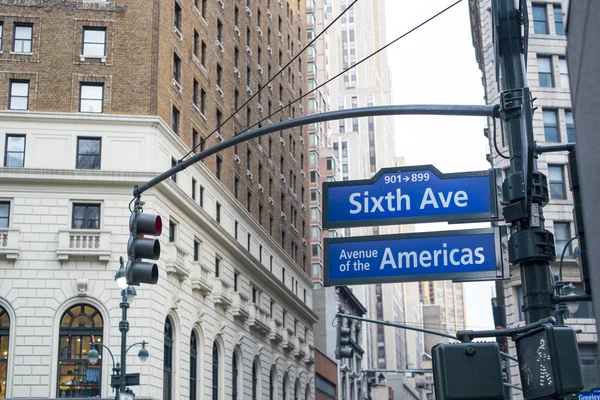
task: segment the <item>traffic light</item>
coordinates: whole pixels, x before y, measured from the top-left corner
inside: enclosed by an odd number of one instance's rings
[[[140,208],[136,207],[131,216],[129,225],[130,231],[130,237],[128,243],[128,261],[126,269],[126,276],[127,284],[139,286],[140,283],[152,284],[156,284],[158,280],[158,267],[155,263],[142,261],[143,258],[154,260],[158,260],[161,254],[159,238],[145,238],[144,235],[160,236],[162,231],[162,220],[160,216],[156,215],[142,213]]]
[[[337,340],[336,357],[337,359],[348,358],[353,358],[353,350],[350,346],[350,339],[351,329],[343,326],[344,324],[344,319],[340,318],[339,317],[337,325]]]
[[[438,344],[432,348],[432,359],[436,400],[504,400],[504,387],[498,342],[474,342],[472,343],[454,343]]]
[[[545,324],[537,328],[518,336],[514,339],[518,356],[523,396],[526,400],[533,399],[547,399],[562,398],[567,395],[577,393],[583,389],[583,385],[576,334],[572,328],[556,326]]]

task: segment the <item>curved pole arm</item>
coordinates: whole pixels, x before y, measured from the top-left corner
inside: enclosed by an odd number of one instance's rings
[[[101,346],[106,349],[109,353],[111,357],[112,361],[113,368],[114,368],[116,364],[115,365],[115,360],[113,355],[111,351],[108,346],[104,345],[103,343],[97,342],[91,342],[91,345],[97,345]]]
[[[126,349],[125,353],[126,353],[133,347],[137,345],[142,345],[143,347],[149,344],[149,342],[146,342],[144,339],[143,341],[135,343],[131,345]]]
[[[579,237],[576,236],[574,237],[573,237],[567,242],[563,248],[561,255],[559,266],[559,279],[562,283],[563,279],[563,263],[565,254],[571,243]]]

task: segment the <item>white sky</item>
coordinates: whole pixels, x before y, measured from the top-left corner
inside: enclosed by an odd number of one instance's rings
[[[484,104],[484,92],[471,38],[468,1],[464,0],[459,4],[388,48],[387,52],[393,84],[393,104]],[[489,164],[485,159],[487,144],[483,131],[485,120],[479,117],[454,117],[402,116],[395,119],[397,155],[406,157],[407,165],[432,164],[444,173],[489,169]],[[454,0],[385,0],[387,23],[387,42],[391,41],[454,2]],[[493,282],[466,283],[467,324],[470,329],[494,329],[490,300]],[[448,229],[439,225],[428,224],[423,226],[418,226],[416,230]]]

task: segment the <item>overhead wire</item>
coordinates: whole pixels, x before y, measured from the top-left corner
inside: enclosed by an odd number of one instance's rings
[[[336,75],[319,85],[302,96],[298,97],[298,98],[272,113],[271,114],[240,132],[241,133],[245,132],[262,123],[268,120],[273,116],[283,111],[292,105],[303,99],[327,84],[341,76],[352,69],[366,61],[410,34],[433,20],[458,4],[462,2],[462,0],[458,0],[414,27],[379,49],[369,55],[351,66],[343,70]]]
[[[286,69],[288,67],[298,59],[302,53],[312,45],[338,20],[359,1],[355,0],[334,19],[317,35],[305,46],[301,50],[300,52],[290,59],[290,61],[282,67],[280,67],[280,70],[267,81],[267,83],[258,90],[243,104],[238,108],[205,138],[201,139],[199,143],[180,159],[179,162],[195,152],[196,149],[204,145],[206,141],[214,134],[220,130],[220,128],[233,118],[237,113],[245,107],[276,78],[282,74]],[[250,128],[246,128],[244,131],[248,130]]]

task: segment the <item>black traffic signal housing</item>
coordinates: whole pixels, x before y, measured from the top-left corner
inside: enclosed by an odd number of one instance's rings
[[[339,317],[337,325],[337,335],[336,358],[339,359],[345,358],[348,359],[353,357],[353,349],[350,342],[351,329],[344,326],[344,319],[340,318]]]
[[[432,354],[434,381],[436,400],[504,400],[504,388],[499,347],[497,342],[474,342],[472,343],[454,343],[438,344],[432,348]]]
[[[150,284],[156,284],[158,280],[158,267],[155,263],[142,261],[143,258],[154,260],[158,260],[161,254],[160,243],[157,237],[161,235],[162,229],[162,220],[160,216],[156,215],[142,213],[137,206],[131,215],[129,224],[130,232],[130,237],[128,243],[128,262],[126,268],[126,274],[127,284],[137,286],[141,283]],[[148,238],[144,235],[156,236],[156,238]]]
[[[515,341],[519,366],[523,396],[526,400],[533,399],[549,399],[560,398],[583,390],[583,383],[576,334],[572,328],[555,326],[547,323],[539,327],[515,337]]]

